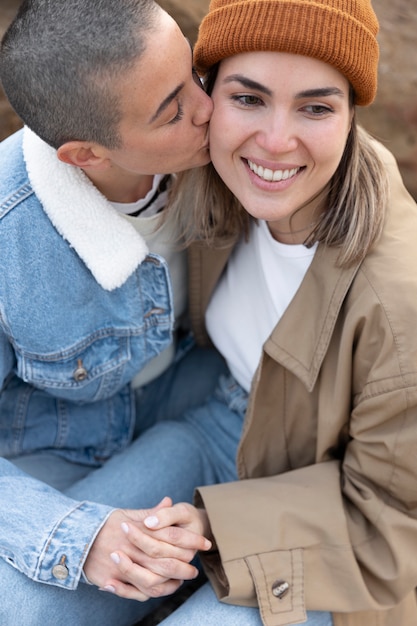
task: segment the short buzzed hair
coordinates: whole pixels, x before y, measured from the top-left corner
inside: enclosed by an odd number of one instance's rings
[[[152,0],[24,0],[16,16],[4,35],[0,50],[0,79],[10,103],[25,124],[46,142],[55,148],[70,140],[94,141],[108,148],[120,147],[119,123],[121,118],[117,81],[139,58],[146,48],[146,36],[154,27],[159,6]]]

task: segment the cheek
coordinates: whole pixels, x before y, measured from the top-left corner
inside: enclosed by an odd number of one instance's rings
[[[220,115],[215,118],[213,115],[210,121],[209,128],[209,136],[210,154],[214,165],[215,165],[222,160],[222,156],[227,149],[227,138],[225,137],[224,128],[222,124]]]
[[[336,169],[336,168],[342,157],[345,147],[348,133],[345,128],[340,125],[334,128],[328,128],[324,133],[322,128],[319,132],[314,134],[314,137],[310,137],[311,152],[314,156],[316,162],[326,167],[332,168]]]
[[[224,127],[225,127],[224,117],[221,109],[215,106],[209,123],[209,131],[210,143],[217,144],[220,140],[222,136]]]
[[[238,149],[241,144],[241,139],[238,121],[235,116],[231,115],[230,110],[226,107],[215,108],[209,125],[209,130],[210,152],[213,160],[220,160],[224,161],[233,156],[233,153]]]

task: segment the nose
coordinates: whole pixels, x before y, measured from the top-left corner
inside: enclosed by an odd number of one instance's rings
[[[290,116],[275,112],[271,112],[266,119],[262,119],[262,126],[256,133],[256,141],[259,146],[269,154],[282,154],[294,151],[298,145],[298,140],[295,127],[291,121]]]
[[[195,106],[194,114],[192,119],[193,123],[197,126],[204,125],[208,123],[211,117],[213,110],[213,103],[211,97],[209,97],[203,89],[196,84],[197,96]]]

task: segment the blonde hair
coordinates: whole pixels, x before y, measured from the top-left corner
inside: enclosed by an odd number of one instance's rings
[[[313,231],[304,242],[308,247],[316,242],[339,248],[338,265],[346,266],[363,259],[380,235],[384,221],[387,202],[388,186],[385,169],[372,144],[373,140],[367,132],[358,125],[354,116],[344,153],[337,169],[330,182],[327,205]],[[224,183],[211,164],[179,175],[173,194],[170,209],[180,220],[185,246],[199,240],[210,246],[221,247],[235,242],[242,236],[248,237],[251,217]]]

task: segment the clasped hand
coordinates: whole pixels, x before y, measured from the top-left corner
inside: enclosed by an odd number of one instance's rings
[[[212,544],[203,535],[207,530],[207,522],[205,513],[188,504],[183,503],[172,505],[171,498],[164,498],[155,508],[144,510],[114,510],[98,534],[91,548],[85,563],[84,571],[89,581],[102,589],[116,594],[121,597],[143,601],[153,597],[159,597],[171,594],[179,588],[184,580],[193,580],[198,574],[198,570],[190,563],[198,550],[209,550]]]

